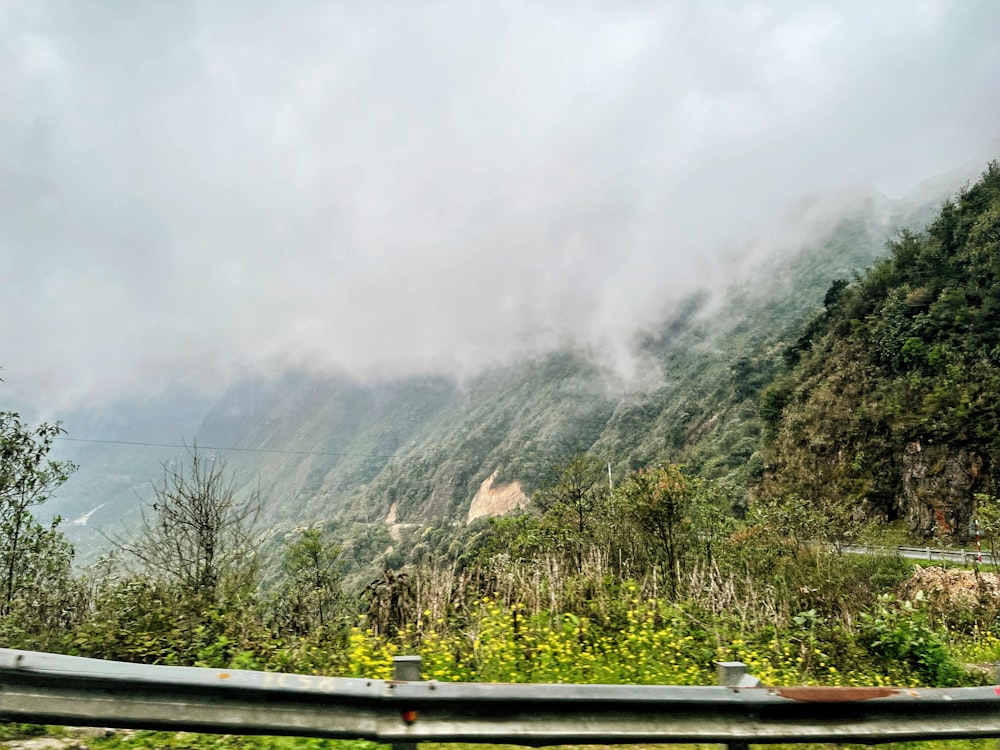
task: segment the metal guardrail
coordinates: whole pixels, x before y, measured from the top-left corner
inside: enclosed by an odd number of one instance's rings
[[[0,649],[0,718],[18,722],[240,734],[291,735],[401,743],[424,741],[509,743],[534,746],[554,744],[843,742],[875,743],[908,740],[1000,737],[1000,688],[914,689],[829,687],[709,687],[444,683],[321,677],[247,671],[138,665],[73,657]]]
[[[924,560],[931,562],[937,561],[967,564],[979,563],[989,565],[993,565],[993,559],[991,553],[974,550],[962,549],[958,550],[911,546],[883,547],[844,544],[837,547],[841,552],[856,554],[879,554],[898,555],[905,558]]]

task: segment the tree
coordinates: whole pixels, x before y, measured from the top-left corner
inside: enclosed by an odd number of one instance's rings
[[[382,635],[392,637],[407,626],[415,617],[414,607],[415,601],[414,589],[409,574],[386,567],[382,575],[367,585],[362,593],[362,600],[367,602],[367,613],[368,624],[375,636]]]
[[[985,543],[995,570],[1000,571],[1000,499],[985,493],[975,493],[974,497],[976,502],[974,512],[974,519],[971,524],[970,533],[979,536]]]
[[[593,455],[582,455],[571,459],[566,463],[554,468],[552,479],[533,494],[533,503],[542,510],[544,515],[557,523],[557,530],[564,532],[566,541],[575,548],[577,573],[582,572],[584,547],[592,535],[595,520],[607,507],[608,492],[604,463]]]
[[[626,501],[628,509],[640,530],[650,534],[658,541],[663,555],[661,568],[667,579],[672,597],[676,597],[681,554],[689,521],[687,515],[692,487],[678,465],[668,464],[654,468],[642,470],[631,475],[618,490]]]
[[[318,526],[301,531],[294,540],[288,540],[282,567],[286,577],[278,593],[276,604],[283,629],[302,635],[334,624],[344,605],[341,583],[341,546],[333,541],[324,537],[324,530]]]
[[[163,478],[153,485],[155,500],[143,514],[142,530],[137,542],[121,545],[144,564],[148,571],[178,585],[204,604],[219,602],[220,598],[256,583],[256,554],[260,543],[255,528],[261,505],[261,497],[259,487],[241,496],[237,491],[234,477],[226,471],[225,462],[218,456],[206,456],[194,446],[189,451],[189,464],[186,468],[177,462],[163,464]]]
[[[58,518],[48,530],[36,521],[30,509],[45,502],[57,488],[63,484],[77,467],[70,462],[53,461],[48,457],[55,438],[63,432],[60,424],[42,424],[35,428],[28,427],[16,412],[0,412],[0,615],[5,616],[10,613],[15,599],[21,591],[31,588],[60,571],[68,572],[68,561],[72,556],[72,550],[56,529]]]

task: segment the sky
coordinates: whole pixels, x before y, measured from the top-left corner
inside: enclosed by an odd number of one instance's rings
[[[870,185],[895,197],[930,176],[983,156],[1000,133],[1000,3],[990,0],[663,2],[601,0],[475,2],[192,0],[0,0],[0,367],[0,396],[58,411],[189,388],[217,389],[248,375],[273,375],[290,368],[376,378],[433,373],[466,376],[495,365],[572,345],[629,378],[636,335],[656,325],[676,299],[725,277],[735,249],[762,240],[810,196],[850,193]]]

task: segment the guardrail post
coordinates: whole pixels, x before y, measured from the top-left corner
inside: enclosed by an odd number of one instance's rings
[[[400,681],[419,681],[422,679],[421,674],[421,656],[397,656],[393,657],[393,679]]]
[[[718,682],[719,686],[736,687],[757,687],[761,685],[760,680],[749,674],[747,665],[742,662],[735,661],[731,662],[716,662]]]
[[[422,679],[421,672],[421,657],[418,655],[393,656],[393,679],[401,681],[419,681]],[[395,742],[391,744],[391,750],[416,750],[418,743],[410,742]]]
[[[737,661],[730,662],[717,662],[717,678],[719,686],[734,687],[753,687],[759,685],[760,681],[748,673],[748,668],[745,663]],[[725,747],[729,750],[749,750],[749,743],[743,742],[728,742]]]

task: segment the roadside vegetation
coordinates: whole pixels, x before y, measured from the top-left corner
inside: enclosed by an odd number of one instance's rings
[[[256,522],[259,495],[237,496],[223,461],[192,450],[188,464],[166,466],[137,538],[121,542],[115,553],[78,575],[71,570],[72,550],[55,527],[41,527],[26,510],[67,479],[72,468],[45,458],[57,425],[31,429],[9,414],[4,417],[3,552],[14,565],[0,631],[5,646],[135,662],[287,671],[315,674],[388,678],[393,654],[420,653],[426,678],[449,681],[712,684],[717,660],[743,660],[765,684],[952,685],[983,683],[985,672],[967,669],[964,661],[998,655],[1000,604],[989,588],[961,605],[904,588],[912,567],[898,558],[839,554],[816,542],[846,534],[845,519],[826,517],[806,503],[758,503],[737,520],[726,487],[689,476],[669,463],[640,470],[611,490],[603,460],[585,454],[555,468],[523,514],[477,522],[467,528],[415,529],[399,544],[411,550],[408,562],[351,588],[343,585],[341,544],[318,525],[300,528],[267,545]],[[872,533],[856,524],[855,537]]]
[[[584,455],[556,468],[523,514],[478,522],[463,530],[426,528],[401,541],[413,551],[411,561],[349,589],[342,576],[344,548],[319,525],[299,529],[270,544],[278,556],[271,558],[255,520],[257,496],[233,497],[224,464],[193,451],[188,465],[167,467],[142,534],[96,566],[74,575],[66,559],[53,566],[52,549],[72,553],[65,543],[22,548],[18,570],[45,572],[20,578],[1,623],[4,646],[138,662],[388,678],[395,654],[420,653],[426,680],[713,685],[716,660],[741,660],[766,684],[950,686],[991,683],[993,666],[969,664],[1000,658],[1000,600],[986,587],[957,607],[953,601],[909,587],[914,565],[896,557],[842,555],[817,542],[834,527],[811,508],[761,503],[739,520],[731,515],[726,487],[694,478],[670,464],[642,469],[612,490],[602,460]],[[327,748],[373,750],[372,743],[132,732],[76,739],[60,730],[6,725],[5,738],[43,734],[92,748]],[[3,502],[27,472],[42,466],[62,481],[72,468],[17,461],[17,451],[5,452]],[[185,534],[170,524],[179,518],[199,533]],[[876,539],[873,529],[858,527],[858,538]],[[60,542],[58,529],[45,529],[46,538]],[[955,750],[981,746],[952,742]],[[46,452],[35,431],[34,449]]]

